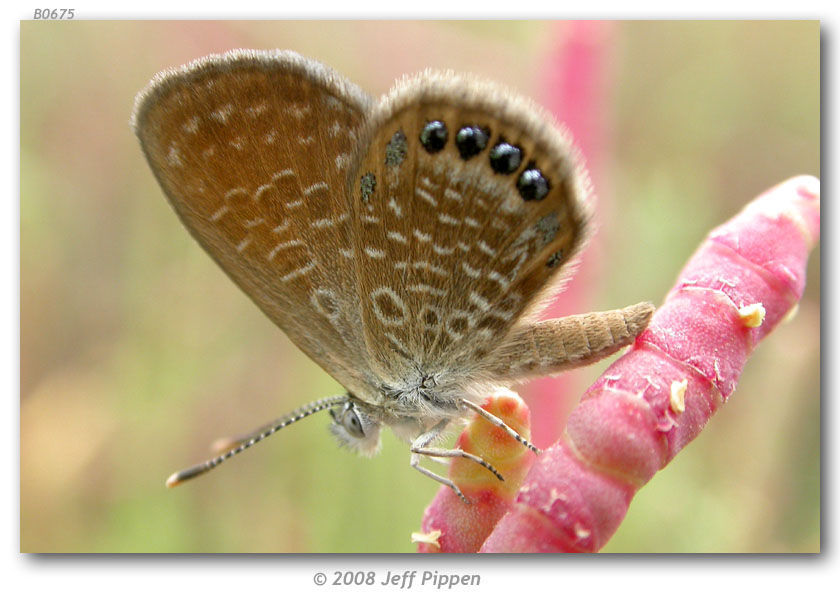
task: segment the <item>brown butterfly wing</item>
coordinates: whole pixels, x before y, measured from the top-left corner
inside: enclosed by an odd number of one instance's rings
[[[320,64],[290,52],[235,51],[224,55],[208,57],[156,77],[138,98],[132,123],[155,175],[185,227],[218,264],[297,345],[350,390],[363,394],[367,384],[362,374],[364,345],[352,255],[351,209],[345,188],[358,134],[371,103],[360,89]]]
[[[359,233],[354,242],[366,346],[377,375],[397,388],[414,372],[437,374],[437,389],[456,388],[478,375],[478,365],[508,334],[513,326],[535,311],[540,295],[560,280],[586,237],[588,181],[567,136],[551,125],[552,120],[532,104],[495,85],[445,73],[428,73],[399,83],[374,112],[363,142],[366,150],[354,172],[351,188]],[[491,163],[489,151],[504,142],[520,150],[520,164],[509,173],[512,164]],[[441,148],[428,150],[420,140],[425,127],[434,122],[443,123],[448,135]],[[460,128],[473,126],[488,134],[482,149],[458,142]],[[536,168],[548,185],[545,195],[519,182],[524,171]]]

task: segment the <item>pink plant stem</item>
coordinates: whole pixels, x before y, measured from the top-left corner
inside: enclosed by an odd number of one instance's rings
[[[570,415],[564,437],[543,453],[530,471],[511,508],[481,547],[481,552],[592,552],[601,549],[619,526],[636,491],[698,435],[719,406],[730,397],[751,351],[795,306],[803,294],[807,256],[820,237],[819,180],[800,175],[764,193],[731,220],[711,232],[680,274],[677,283],[631,350],[609,368],[585,393],[580,404]]]

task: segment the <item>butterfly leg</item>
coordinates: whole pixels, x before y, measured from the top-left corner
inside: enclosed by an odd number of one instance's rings
[[[504,422],[503,420],[489,412],[477,404],[462,398],[460,403],[491,423],[503,429],[509,435],[538,455],[541,451]]]
[[[497,477],[500,481],[504,480],[503,476],[490,464],[482,458],[458,448],[451,449],[435,448],[427,447],[430,443],[441,435],[450,421],[445,418],[432,428],[415,439],[410,448],[412,454],[410,464],[414,468],[423,474],[444,485],[449,487],[466,503],[470,503],[454,482],[425,468],[418,463],[423,455],[433,459],[440,458],[446,459],[456,457],[469,459],[486,468]]]
[[[420,465],[419,464],[419,455],[412,455],[411,464],[412,467],[421,473],[442,484],[447,486],[453,490],[453,491],[464,503],[469,504],[469,500],[464,495],[454,482]]]

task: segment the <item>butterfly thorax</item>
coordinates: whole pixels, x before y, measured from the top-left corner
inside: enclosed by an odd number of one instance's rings
[[[388,384],[381,384],[382,391],[381,406],[385,415],[384,422],[388,420],[387,416],[392,415],[398,419],[405,417],[431,419],[458,414],[457,394],[453,394],[451,386],[439,385],[438,380],[439,376],[426,374],[421,372],[396,385]]]
[[[391,428],[397,437],[405,441],[412,441],[419,435],[442,420],[452,420],[465,416],[465,412],[458,400],[468,395],[456,387],[440,381],[441,376],[417,371],[397,382],[379,383],[375,388],[379,391],[372,397],[349,394],[358,412],[363,413],[368,420]]]

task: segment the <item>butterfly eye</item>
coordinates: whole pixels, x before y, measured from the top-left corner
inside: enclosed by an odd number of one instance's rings
[[[371,456],[380,450],[380,434],[381,423],[368,412],[364,406],[360,406],[353,402],[346,402],[340,407],[330,410],[333,420],[330,429],[340,445],[365,456]]]
[[[448,136],[448,131],[446,125],[440,121],[431,121],[426,124],[420,135],[420,141],[424,148],[430,153],[436,153],[443,149],[446,143]]]
[[[503,141],[492,148],[489,155],[490,165],[495,172],[501,174],[511,174],[521,165],[522,153],[520,149]]]
[[[341,423],[345,430],[356,438],[363,438],[366,436],[360,420],[359,416],[356,412],[355,407],[351,406],[343,413],[342,423]]]

